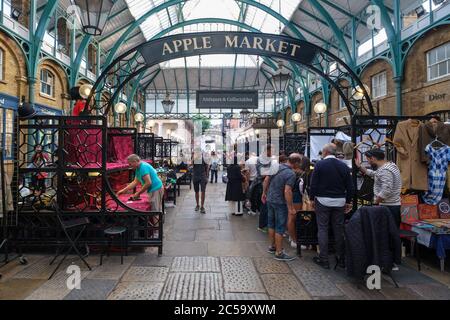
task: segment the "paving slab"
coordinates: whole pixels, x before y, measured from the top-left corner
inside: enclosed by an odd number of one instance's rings
[[[124,275],[120,281],[127,282],[149,282],[147,281],[156,282],[164,282],[166,279],[168,274],[169,268],[165,267],[153,267],[135,266],[131,266]]]
[[[247,257],[221,257],[220,259],[222,267],[222,272],[224,279],[225,292],[265,293],[265,290],[251,259]]]
[[[25,300],[61,300],[73,290],[67,285],[71,283],[71,275],[66,273],[65,271],[60,271],[55,274],[51,279],[47,281],[41,286],[31,293]],[[85,271],[81,271],[80,278],[81,281],[87,276],[89,272]]]
[[[219,224],[217,220],[213,219],[198,220],[192,219],[177,219],[174,224],[173,229],[178,232],[183,232],[187,230],[193,230],[210,229],[212,230],[219,229]]]
[[[164,240],[167,241],[195,241],[196,237],[196,231],[194,230],[187,230],[183,232],[178,231],[180,230],[176,230],[170,229],[172,230],[165,230],[164,235]]]
[[[235,237],[232,231],[230,230],[199,230],[196,232],[196,236],[195,241],[234,241]]]
[[[255,243],[251,242],[241,242],[233,241],[235,242],[227,241],[217,241],[215,242],[207,242],[208,250],[208,256],[217,256],[221,257],[228,256],[251,257],[260,257],[265,255],[264,253],[260,252],[257,248]]]
[[[386,300],[386,297],[382,295],[380,291],[378,290],[370,290],[365,287],[361,286],[358,288],[356,284],[352,283],[339,283],[335,285],[344,293],[344,295],[350,300]]]
[[[342,296],[344,295],[329,278],[325,273],[323,269],[315,264],[306,262],[301,259],[295,259],[297,260],[288,263],[294,274],[300,281],[311,296],[318,297],[325,297]]]
[[[81,289],[73,289],[69,294],[64,297],[64,300],[88,300],[86,301],[95,300],[106,300],[108,296],[113,290],[117,283],[117,280],[108,280],[88,279],[84,279],[80,285]]]
[[[2,276],[0,279],[0,283],[4,282],[10,278],[15,276],[18,273],[22,271],[28,267],[41,260],[44,259],[44,255],[26,255],[26,260],[27,258],[28,263],[25,265],[20,264],[18,259],[15,259],[0,268],[0,273]]]
[[[220,266],[219,259],[214,257],[175,257],[171,266],[170,271],[173,272],[220,272]]]
[[[170,267],[172,263],[173,259],[173,257],[169,257],[161,256],[161,257],[156,254],[152,255],[142,254],[136,257],[132,264],[132,266],[161,266]]]
[[[291,271],[288,265],[284,262],[278,261],[274,259],[272,258],[274,257],[262,257],[258,258],[253,259],[255,263],[257,269],[259,273],[265,274],[266,273],[274,274],[281,273],[291,273]]]
[[[223,300],[224,298],[223,282],[221,274],[217,273],[191,273],[178,272],[174,273],[170,273],[161,295],[161,300]]]
[[[162,291],[164,284],[163,282],[120,282],[111,294],[109,295],[108,300],[158,300]]]
[[[387,300],[423,300],[423,297],[418,294],[412,290],[408,288],[383,288],[382,286],[381,294],[386,297]]]
[[[418,284],[414,285],[408,285],[408,288],[422,297],[427,300],[450,300],[450,289],[447,287],[443,285],[437,284]]]
[[[163,245],[163,252],[164,256],[207,256],[207,247],[208,249],[207,243],[199,242],[172,241],[166,241]]]
[[[311,298],[304,288],[299,282],[294,275],[290,274],[262,274],[261,278],[268,293],[272,297],[284,300],[311,300]]]
[[[269,298],[266,294],[258,293],[226,293],[225,296],[225,300],[233,300],[237,301],[248,300],[269,300]]]
[[[112,256],[108,257],[104,257],[103,265],[99,266],[88,275],[88,279],[92,279],[115,280],[119,280],[130,266],[133,261],[136,258],[133,256],[124,257],[124,264],[120,264],[120,257],[116,256]]]
[[[10,278],[1,282],[0,287],[0,300],[23,300],[28,296],[34,291],[46,282],[46,280],[40,279],[16,279]]]

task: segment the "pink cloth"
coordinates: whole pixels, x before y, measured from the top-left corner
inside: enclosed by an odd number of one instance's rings
[[[65,134],[66,144],[65,142],[66,159],[66,163],[71,163],[73,166],[81,168],[100,168],[102,165],[102,129],[68,129]]]

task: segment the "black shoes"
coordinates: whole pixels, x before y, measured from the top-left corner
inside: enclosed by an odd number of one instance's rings
[[[325,261],[321,259],[318,257],[314,257],[313,260],[314,263],[320,266],[325,269],[330,269],[330,266],[328,261]]]

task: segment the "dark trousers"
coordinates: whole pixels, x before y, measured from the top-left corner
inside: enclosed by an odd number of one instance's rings
[[[215,177],[215,183],[217,183],[218,175],[218,170],[211,170],[211,176],[210,183],[213,183],[213,177]]]
[[[401,206],[383,206],[387,208],[388,208],[394,218],[396,225],[400,231],[401,217]]]
[[[324,261],[328,261],[329,237],[329,226],[330,222],[333,229],[335,239],[336,247],[336,253],[338,258],[344,257],[344,229],[345,207],[329,207],[323,206],[320,202],[316,200],[315,203],[315,210],[318,229],[318,240],[320,251],[319,258]]]
[[[260,210],[259,221],[259,228],[266,228],[268,223],[268,212],[267,203],[265,204],[261,204]]]

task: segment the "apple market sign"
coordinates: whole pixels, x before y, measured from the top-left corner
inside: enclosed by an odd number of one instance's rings
[[[190,56],[208,54],[245,54],[276,57],[297,61],[303,64],[311,64],[317,52],[317,47],[308,42],[277,35],[253,33],[241,32],[216,32],[210,33],[181,34],[165,38],[154,40],[140,47],[138,50],[144,58],[147,65],[153,65],[163,61],[175,59]]]

